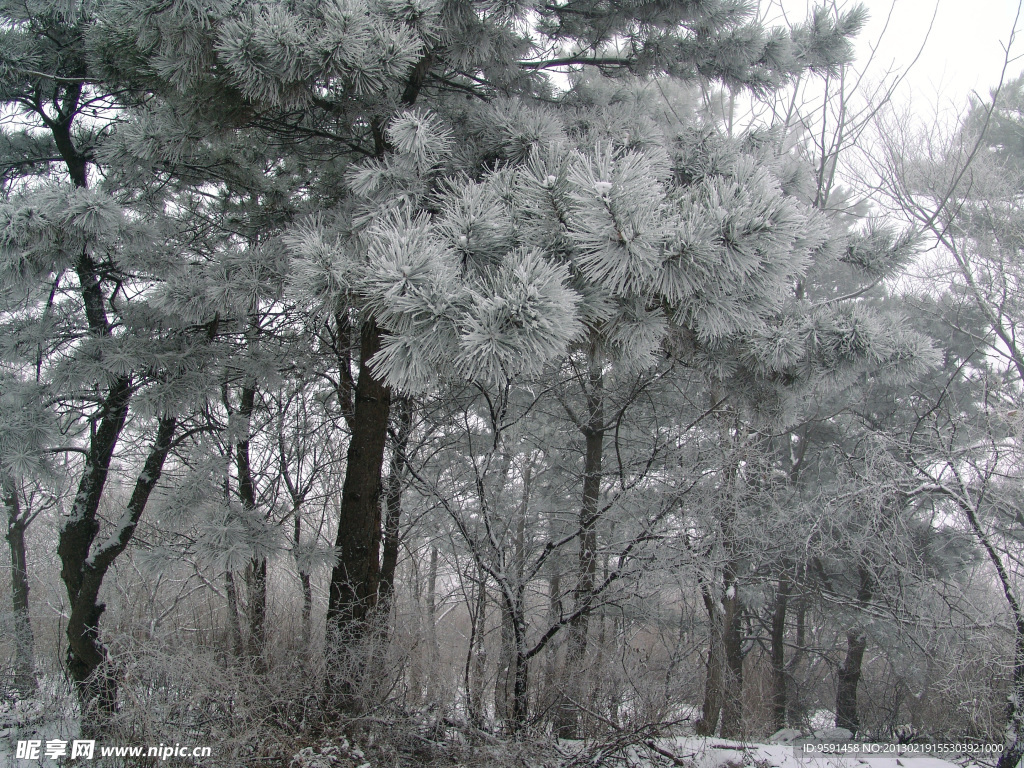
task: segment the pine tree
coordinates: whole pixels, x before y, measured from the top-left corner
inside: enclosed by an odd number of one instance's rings
[[[525,7],[478,15],[470,3],[445,6],[380,4],[246,8],[212,8],[200,16],[174,4],[143,15],[140,4],[113,5],[99,50],[103,62],[127,84],[144,84],[165,94],[179,115],[194,120],[198,98],[212,91],[220,93],[221,128],[251,124],[278,140],[308,139],[307,157],[371,154],[380,162],[393,150],[408,151],[420,134],[405,123],[385,130],[395,106],[411,106],[424,96],[439,106],[459,92],[490,98],[500,89],[527,97],[550,92],[542,71],[572,62],[619,40],[624,54],[600,58],[604,67],[715,78],[764,89],[805,68],[828,68],[846,55],[845,38],[860,22],[857,13],[836,21],[823,14],[793,32],[760,29],[744,4],[699,1],[669,8],[654,4],[633,9],[550,7],[540,12],[537,43],[521,31]],[[370,542],[375,531],[389,392],[382,382],[375,383],[367,361],[382,348],[381,372],[393,383],[406,383],[408,359],[386,368],[386,360],[399,354],[377,329],[378,319],[371,314],[357,319],[361,370],[355,381],[352,428],[348,490],[343,493],[341,559],[334,579],[332,613],[343,625],[363,618],[375,599],[376,568]],[[541,39],[561,48],[567,55],[540,59]],[[350,309],[324,315],[343,322],[336,332],[343,336]],[[365,306],[356,289],[352,310]],[[323,203],[331,210],[330,190],[325,186]]]
[[[93,77],[87,38],[96,21],[89,7],[58,3],[26,5],[4,4],[2,99],[24,126],[5,134],[7,190],[2,207],[3,334],[6,340],[4,365],[24,382],[31,370],[54,416],[62,414],[72,446],[50,446],[82,453],[74,501],[60,528],[58,550],[69,601],[67,666],[84,711],[98,714],[83,721],[102,729],[104,717],[116,708],[116,680],[104,666],[107,650],[100,637],[99,620],[104,608],[98,597],[105,574],[129,543],[173,447],[182,402],[189,402],[203,387],[203,371],[210,359],[209,332],[162,312],[152,288],[189,266],[173,253],[176,233],[137,216],[131,208],[131,192],[104,187],[98,144],[117,108],[116,99]],[[98,512],[112,485],[110,475],[122,460],[137,471],[127,501],[113,525],[102,531]],[[129,449],[140,442],[149,446],[140,457]]]

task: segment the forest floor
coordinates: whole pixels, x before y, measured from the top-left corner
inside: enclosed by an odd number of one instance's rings
[[[53,704],[62,698],[57,690],[47,692],[48,705],[34,699],[18,702],[0,701],[0,768],[62,768],[69,765],[114,768],[133,766],[201,766],[205,768],[399,768],[419,766],[447,768],[993,768],[997,754],[976,756],[952,752],[942,745],[897,745],[842,742],[842,734],[823,732],[810,739],[796,731],[783,731],[773,737],[777,743],[745,742],[691,736],[663,737],[650,733],[622,733],[600,740],[582,742],[558,741],[539,733],[533,738],[508,739],[447,719],[426,729],[423,719],[402,719],[344,730],[349,734],[321,738],[311,745],[262,749],[268,745],[240,740],[231,745],[211,744],[211,759],[101,757],[100,748],[116,745],[97,743],[93,758],[71,761],[66,757],[46,757],[47,743],[70,746],[79,733],[76,712]],[[35,742],[39,754],[27,759],[18,755],[18,742]]]

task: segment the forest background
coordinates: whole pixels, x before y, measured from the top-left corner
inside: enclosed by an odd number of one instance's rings
[[[616,760],[638,746],[672,764],[653,736],[684,733],[754,740],[788,726],[809,733],[831,724],[861,739],[1002,742],[1001,768],[1019,763],[1024,739],[1024,609],[1020,601],[1022,387],[1024,94],[1009,24],[990,92],[966,96],[959,114],[924,120],[897,98],[906,69],[856,59],[853,41],[867,21],[864,7],[834,3],[798,16],[739,0],[444,0],[4,2],[0,3],[0,183],[0,467],[13,599],[2,615],[4,716],[15,732],[55,717],[60,729],[121,743],[215,743],[215,765],[287,764],[309,745],[367,743],[384,763]]]

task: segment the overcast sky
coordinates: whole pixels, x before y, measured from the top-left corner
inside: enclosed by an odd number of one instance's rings
[[[870,12],[869,22],[858,43],[858,63],[864,64],[874,45],[878,48],[870,70],[879,78],[890,66],[902,71],[910,64],[923,44],[925,49],[909,74],[904,88],[898,99],[912,98],[917,109],[931,111],[937,103],[943,110],[964,104],[969,93],[975,89],[984,96],[998,82],[1004,59],[1003,46],[1010,41],[1020,0],[861,0]],[[823,0],[761,0],[764,9],[773,1],[776,16],[780,2],[793,23],[806,16],[808,9]],[[1016,23],[1019,34],[1011,50],[1011,57],[1024,55],[1024,12]],[[1011,78],[1024,70],[1024,58],[1019,58],[1007,68]],[[837,0],[841,7],[851,7],[854,0]],[[935,18],[930,35],[927,30],[934,14]]]

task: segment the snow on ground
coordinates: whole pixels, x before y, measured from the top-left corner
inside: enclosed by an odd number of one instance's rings
[[[0,699],[0,768],[57,768],[59,761],[41,756],[36,760],[16,759],[17,741],[22,740],[38,740],[44,743],[49,740],[68,741],[78,737],[79,730],[75,712],[71,711],[67,696],[62,694],[63,681],[43,677],[39,683],[39,697],[29,699]]]
[[[655,752],[661,756],[655,760],[660,765],[670,763],[687,768],[992,768],[998,755],[992,754],[977,759],[953,754],[943,755],[911,753],[913,745],[899,752],[891,745],[867,745],[848,741],[850,732],[827,728],[817,733],[817,740],[808,739],[799,731],[787,729],[772,736],[773,743],[741,742],[712,737],[685,736],[648,740],[634,748],[624,762],[615,759],[612,764],[649,768]],[[77,738],[78,730],[75,713],[52,679],[41,682],[39,699],[0,701],[0,768],[55,768],[66,763],[41,756],[35,760],[16,759],[17,740],[69,740]],[[293,757],[292,768],[320,768],[328,766],[348,765],[363,768],[389,768],[342,739],[319,749],[306,747]],[[583,742],[562,741],[562,758],[570,758],[585,746]],[[826,754],[823,749],[836,751],[846,749],[846,753]],[[550,765],[563,763],[555,753],[555,762]],[[928,746],[917,748],[927,752]],[[599,768],[604,762],[594,763]]]
[[[685,737],[673,739],[658,739],[658,745],[676,758],[698,768],[968,768],[981,768],[985,764],[952,754],[946,759],[927,754],[897,753],[892,745],[869,745],[850,743],[845,747],[862,752],[843,754],[825,754],[814,744],[800,740],[795,743],[747,743],[714,738]],[[989,765],[995,762],[996,755],[990,755]],[[864,754],[872,749],[876,750],[876,754]],[[839,743],[836,748],[841,749],[845,746]],[[904,749],[915,749],[913,745]]]

